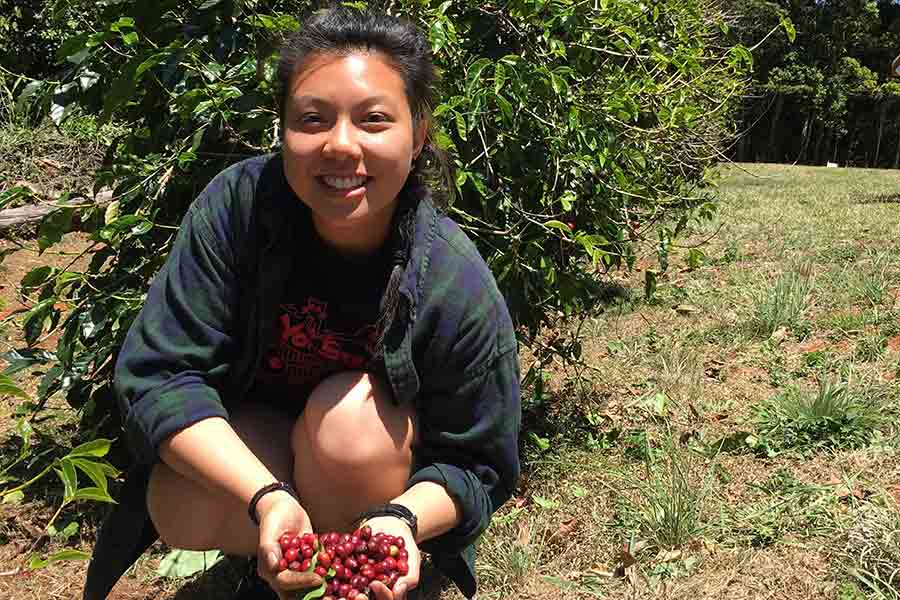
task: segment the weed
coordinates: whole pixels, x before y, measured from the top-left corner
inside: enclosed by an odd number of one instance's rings
[[[891,284],[892,280],[889,270],[891,259],[890,255],[884,252],[870,253],[872,264],[872,270],[858,270],[852,281],[851,286],[854,296],[858,299],[874,306],[879,306],[884,302]]]
[[[864,362],[874,362],[882,355],[887,346],[888,339],[881,331],[875,331],[861,338],[857,341],[854,353],[854,359]]]
[[[660,350],[657,377],[659,387],[665,395],[679,403],[685,404],[701,396],[703,373],[702,366],[702,357],[696,350],[687,348],[674,342]]]
[[[864,447],[869,443],[882,418],[876,407],[859,399],[849,392],[846,384],[821,380],[816,394],[796,388],[790,388],[754,407],[754,419],[759,436],[777,451],[791,449],[805,451],[823,447],[843,449]]]
[[[702,483],[697,482],[682,451],[677,448],[672,438],[668,437],[657,456],[646,461],[646,478],[635,483],[637,498],[634,504],[620,504],[620,511],[624,511],[624,521],[638,530],[643,538],[656,548],[662,550],[682,547],[699,536],[704,528],[701,518],[704,502],[708,494],[713,472],[711,467]]]
[[[843,556],[848,572],[866,589],[874,593],[876,597],[894,600],[900,600],[900,514],[891,509],[870,504],[865,506],[857,513],[855,521],[846,534]]]
[[[752,330],[757,336],[768,337],[781,327],[792,329],[799,325],[800,319],[807,307],[808,296],[812,286],[812,269],[810,263],[804,263],[798,267],[782,274],[771,287],[756,298],[756,306],[751,323]]]

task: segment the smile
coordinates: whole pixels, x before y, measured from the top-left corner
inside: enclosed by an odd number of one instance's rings
[[[319,178],[328,186],[340,190],[346,190],[358,188],[367,182],[369,178],[364,176],[341,177],[337,176],[330,176],[326,175]]]

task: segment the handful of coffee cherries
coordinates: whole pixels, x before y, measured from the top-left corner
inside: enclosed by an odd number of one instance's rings
[[[313,572],[325,579],[324,600],[365,600],[370,582],[378,580],[391,590],[399,578],[409,572],[408,555],[403,538],[382,533],[373,534],[370,527],[365,526],[351,533],[341,533],[331,532],[317,535],[312,533],[297,535],[286,533],[278,539],[283,554],[277,569],[304,572]]]

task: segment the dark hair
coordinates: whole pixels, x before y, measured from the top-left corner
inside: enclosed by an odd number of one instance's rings
[[[437,76],[427,37],[412,23],[386,14],[339,5],[316,12],[304,21],[298,29],[287,37],[282,45],[276,80],[276,96],[283,133],[285,110],[291,82],[309,58],[322,55],[347,55],[359,52],[374,52],[380,54],[393,66],[403,79],[406,97],[412,113],[414,125],[422,119],[430,120],[434,99]],[[409,176],[401,192],[390,236],[393,264],[390,278],[381,299],[377,328],[378,336],[373,359],[382,356],[385,335],[389,332],[400,303],[399,287],[403,270],[408,260],[413,240],[416,209],[421,198],[427,191],[438,206],[445,206],[452,191],[452,177],[446,155],[433,142],[429,131],[422,151],[415,161]]]

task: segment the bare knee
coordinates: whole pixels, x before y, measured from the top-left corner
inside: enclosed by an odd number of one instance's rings
[[[165,464],[159,463],[153,468],[147,489],[147,505],[149,514],[161,540],[171,547],[188,550],[208,550],[216,547],[218,533],[224,524],[225,516],[225,508],[216,511],[205,489],[181,476]],[[184,519],[186,507],[192,513],[189,523]],[[189,509],[198,507],[202,504],[206,510],[194,512]]]
[[[414,415],[410,407],[394,405],[390,388],[387,383],[372,375],[360,372],[342,372],[326,379],[317,386],[309,396],[306,407],[291,436],[295,454],[299,451],[312,451],[320,465],[338,469],[411,462],[411,448],[415,430]]]

